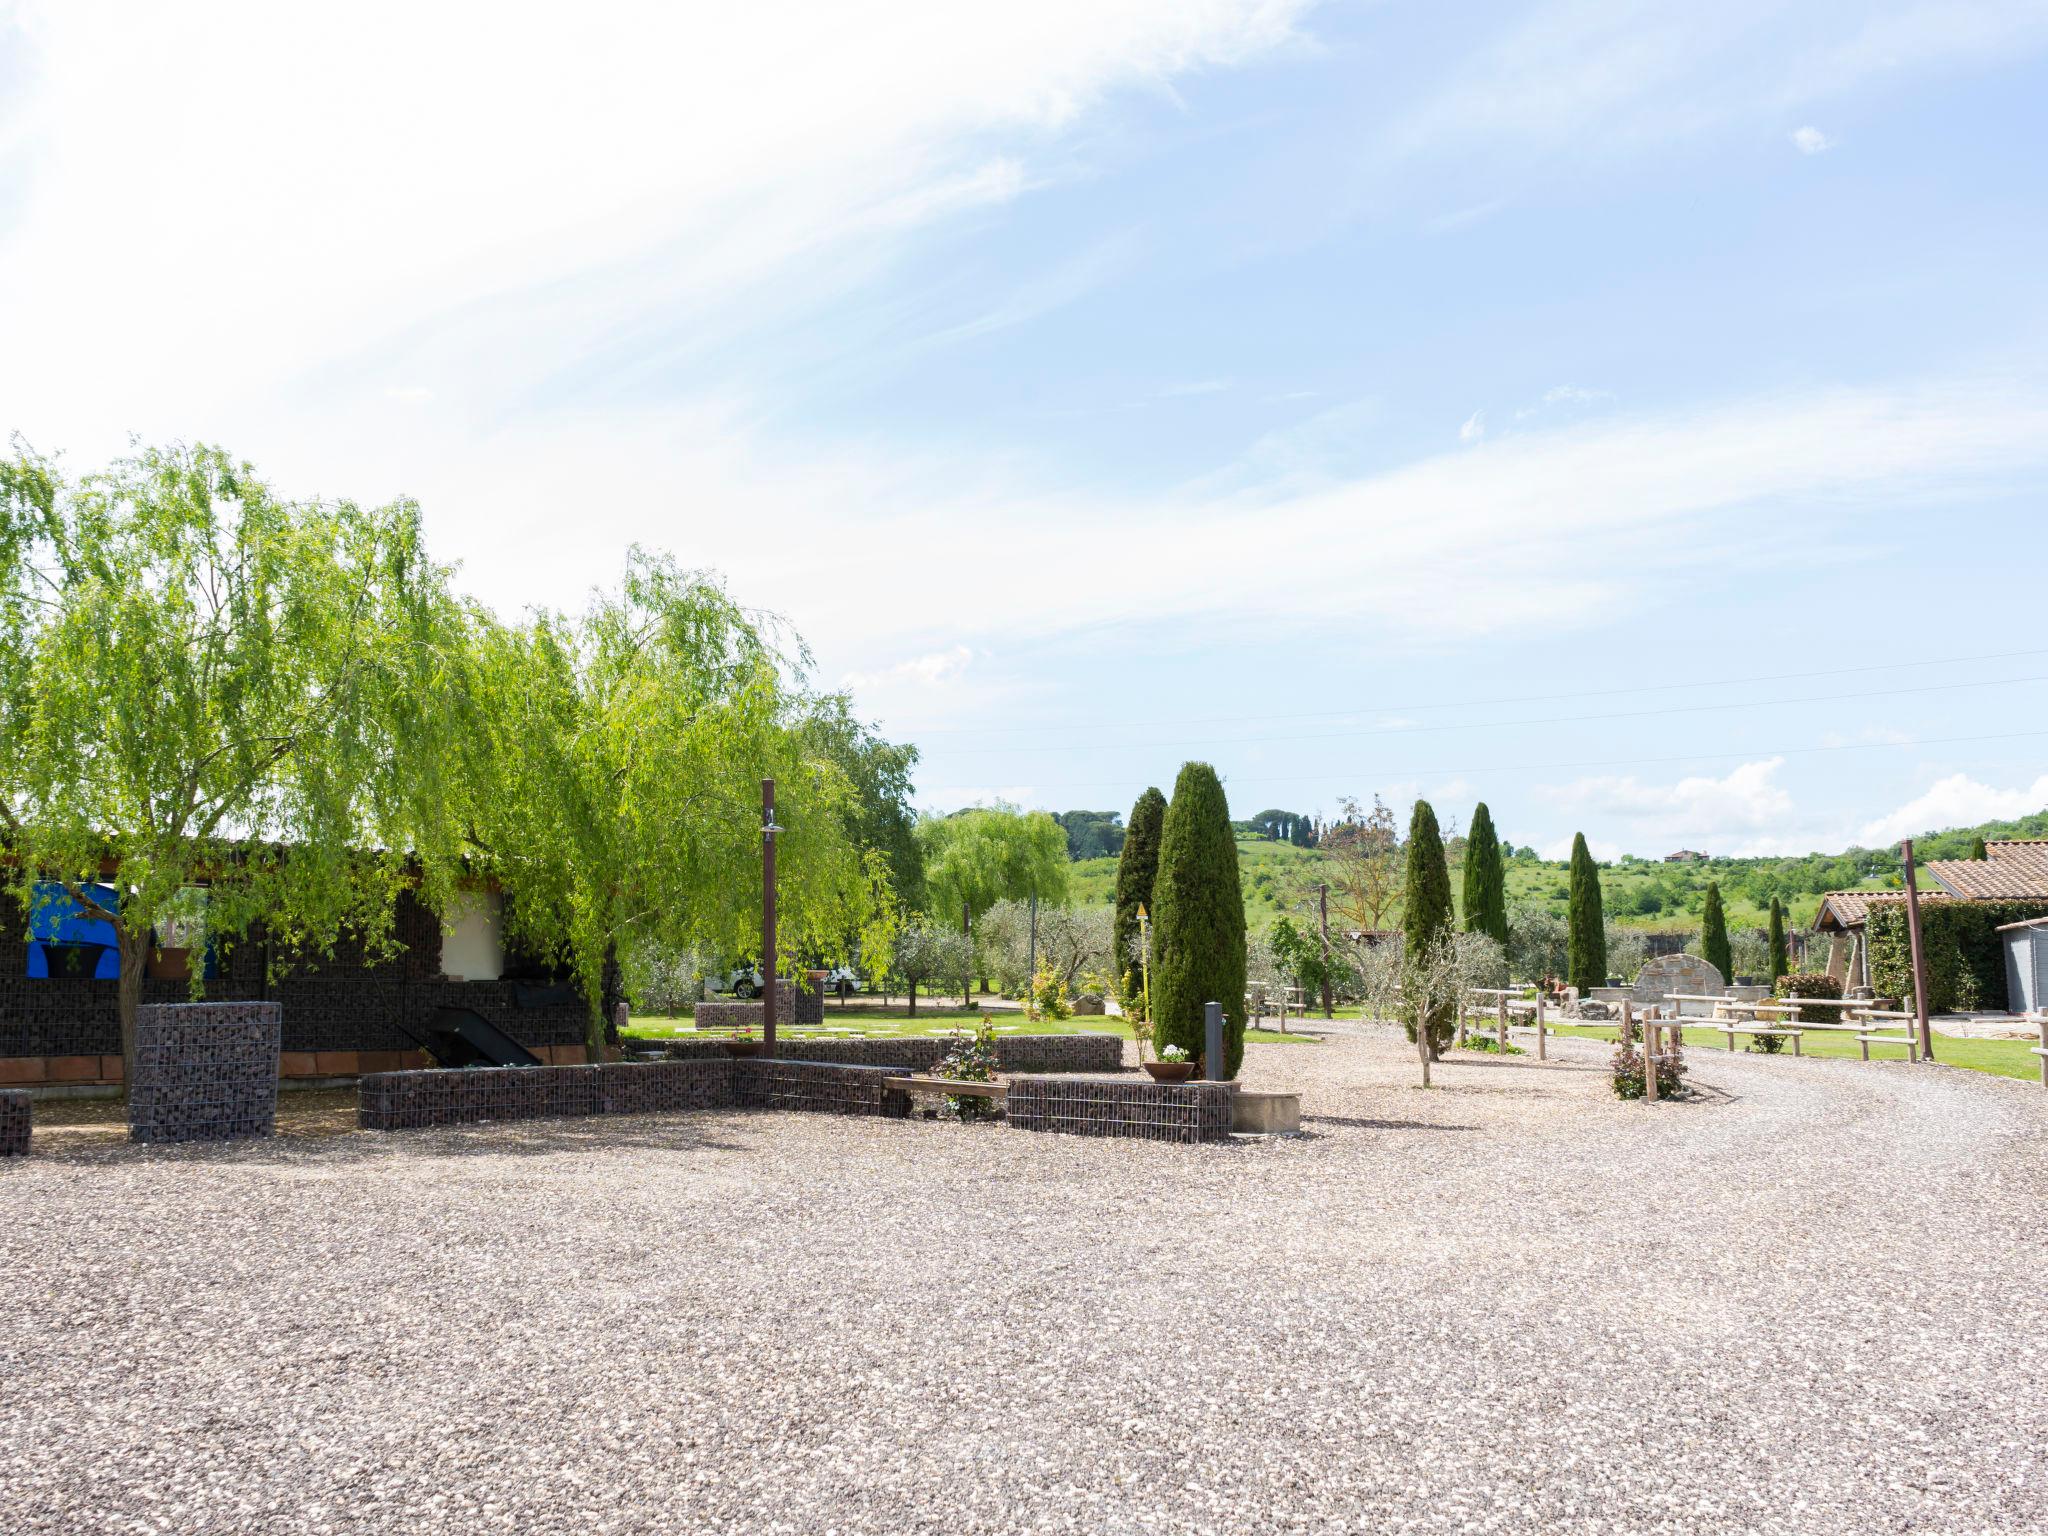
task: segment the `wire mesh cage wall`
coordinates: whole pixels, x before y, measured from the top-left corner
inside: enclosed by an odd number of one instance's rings
[[[32,1099],[25,1090],[0,1090],[0,1157],[25,1156],[29,1152],[32,1124]]]
[[[1169,1085],[1127,1078],[1031,1076],[1011,1078],[1006,1093],[1007,1120],[1013,1128],[1081,1135],[1187,1142],[1222,1141],[1231,1134],[1233,1088],[1227,1084],[1203,1082]]]
[[[778,1059],[744,1058],[735,1062],[735,1102],[740,1106],[861,1115],[905,1116],[908,1112],[908,1096],[893,1084],[911,1075],[908,1068],[806,1062]]]
[[[282,1008],[275,1002],[221,1002],[137,1007],[134,1075],[129,1094],[130,1139],[154,1143],[269,1136],[273,1132],[280,1063]]]

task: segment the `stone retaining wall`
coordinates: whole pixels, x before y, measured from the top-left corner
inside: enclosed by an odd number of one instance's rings
[[[1093,1136],[1190,1142],[1212,1142],[1226,1140],[1232,1131],[1234,1087],[1230,1084],[1203,1082],[1169,1085],[1133,1078],[1023,1076],[1009,1079],[1006,1101],[1007,1118],[1011,1128]]]
[[[996,1042],[997,1068],[1006,1073],[1112,1073],[1122,1070],[1123,1041],[1119,1036],[1101,1033],[1075,1033],[1071,1034],[998,1036]],[[898,1067],[929,1072],[950,1049],[951,1041],[943,1036],[860,1039],[814,1039],[778,1041],[778,1051],[784,1058]]]
[[[272,1135],[279,1075],[282,1007],[272,1001],[138,1006],[136,1024],[135,1075],[129,1094],[130,1140],[147,1143],[215,1140]]]
[[[0,1157],[25,1156],[29,1153],[32,1125],[32,1102],[28,1092],[17,1090],[0,1090]]]
[[[576,1067],[475,1068],[369,1074],[360,1079],[358,1120],[365,1129],[392,1130],[544,1118],[746,1107],[873,1115],[902,1115],[908,1111],[904,1094],[888,1092],[888,1080],[909,1075],[907,1070],[728,1057],[720,1048],[717,1054],[689,1059]]]

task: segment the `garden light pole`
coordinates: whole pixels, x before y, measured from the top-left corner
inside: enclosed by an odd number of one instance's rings
[[[775,1057],[779,968],[777,926],[776,834],[781,830],[775,823],[775,787],[773,778],[764,778],[762,783],[763,878],[764,882],[762,927],[763,973],[762,999],[763,1007],[763,1055]]]
[[[1911,960],[1915,998],[1916,1027],[1922,1059],[1930,1062],[1934,1060],[1929,1015],[1926,975],[1912,839],[1906,839],[1900,844],[1904,870]]]
[[[1224,1074],[1221,1069],[1223,1061],[1223,1006],[1217,1002],[1207,1002],[1204,1007],[1205,1021],[1205,1058],[1206,1076],[1213,1081],[1225,1081]]]
[[[1322,1003],[1326,1019],[1333,1019],[1332,988],[1329,963],[1330,959],[1328,904],[1328,885],[1325,881],[1319,887],[1320,923],[1322,955]]]

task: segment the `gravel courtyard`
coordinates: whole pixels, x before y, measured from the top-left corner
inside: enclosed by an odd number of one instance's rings
[[[876,1532],[1659,1531],[1967,1532],[2048,1530],[2048,1096],[2035,1086],[1944,1069],[1692,1053],[1697,1100],[1658,1107],[1618,1104],[1604,1090],[1597,1047],[1571,1042],[1555,1061],[1457,1061],[1422,1094],[1405,1041],[1371,1028],[1309,1046],[1251,1048],[1251,1085],[1302,1089],[1310,1136],[1204,1149],[1026,1135],[1001,1128],[737,1113],[285,1139],[230,1148],[142,1151],[89,1131],[38,1133],[37,1156],[0,1170],[0,1526],[11,1532]]]

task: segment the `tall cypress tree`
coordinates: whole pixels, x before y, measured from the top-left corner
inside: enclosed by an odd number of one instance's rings
[[[1453,931],[1454,915],[1448,866],[1438,823],[1430,803],[1419,799],[1414,806],[1406,852],[1403,917],[1405,953],[1410,963],[1420,963],[1429,951],[1449,939]],[[1441,999],[1428,1020],[1430,1056],[1437,1058],[1456,1030],[1456,1000]],[[1407,1021],[1410,1040],[1415,1039],[1417,1022],[1412,1013]]]
[[[1156,1049],[1179,1044],[1194,1058],[1205,1050],[1204,1004],[1213,1001],[1223,1006],[1225,1043],[1222,1077],[1234,1078],[1242,1062],[1247,964],[1246,929],[1237,849],[1224,792],[1213,767],[1192,761],[1183,765],[1163,820],[1154,888],[1153,1014]]]
[[[1568,984],[1579,989],[1582,996],[1607,982],[1607,964],[1603,901],[1598,869],[1591,857],[1582,833],[1575,834],[1570,863],[1568,936],[1567,934]]]
[[[1978,836],[1973,839],[1967,858],[1974,861],[1983,861],[1988,860],[1988,852],[1984,837]]]
[[[1486,803],[1477,805],[1467,841],[1463,878],[1464,926],[1468,932],[1484,933],[1496,939],[1505,951],[1509,936],[1505,899],[1505,874],[1502,850]]]
[[[1769,917],[1768,941],[1771,984],[1775,990],[1776,983],[1789,971],[1784,909],[1781,900],[1774,895],[1771,902]]]
[[[1702,957],[1719,971],[1725,983],[1732,981],[1732,952],[1722,900],[1717,883],[1710,883],[1703,903],[1701,951]]]
[[[1114,961],[1125,1006],[1136,1006],[1143,985],[1139,953],[1139,906],[1151,907],[1159,858],[1159,843],[1167,801],[1157,787],[1148,787],[1134,804],[1126,825],[1126,835],[1117,870],[1113,925]],[[1132,976],[1128,989],[1120,985],[1124,975]]]

